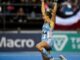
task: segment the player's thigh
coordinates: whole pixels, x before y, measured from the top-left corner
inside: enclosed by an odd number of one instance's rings
[[[38,43],[39,46],[47,48],[48,47],[49,47],[48,43],[45,41],[40,41],[42,42]]]

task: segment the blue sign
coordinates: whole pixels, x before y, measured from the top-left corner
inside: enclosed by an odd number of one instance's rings
[[[38,33],[29,33],[31,34],[23,33],[7,33],[5,34],[0,34],[0,52],[14,52],[27,51],[37,51],[37,48],[36,50],[35,45],[41,41],[40,38],[41,38],[41,34],[40,33],[36,34]]]

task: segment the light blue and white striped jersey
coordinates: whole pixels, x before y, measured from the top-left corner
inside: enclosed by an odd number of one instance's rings
[[[50,27],[49,23],[44,23],[42,27],[42,32],[45,33],[49,32],[51,27]]]
[[[46,41],[50,39],[51,35],[50,36],[50,31],[51,27],[49,23],[44,23],[42,27],[42,35],[41,39],[42,41]]]

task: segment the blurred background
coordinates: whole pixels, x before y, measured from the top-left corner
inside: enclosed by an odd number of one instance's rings
[[[36,1],[37,0],[29,0],[31,1],[27,0],[0,0],[0,29],[1,31],[5,30],[3,31],[10,30],[19,30],[17,29],[24,30],[41,30],[41,29],[43,22],[41,12],[41,4],[40,0]],[[55,26],[55,30],[76,30],[80,29],[79,24],[80,26],[80,21],[75,19],[71,19],[71,17],[73,17],[79,13],[79,4],[80,6],[79,2],[80,4],[79,0],[71,0],[73,1],[69,0],[63,0],[58,2],[59,5],[57,13],[57,17],[58,15],[61,19],[58,21],[58,18],[57,21],[59,22],[57,22]],[[64,22],[65,20],[65,26],[61,21],[62,21]],[[67,19],[69,18],[72,20]],[[53,1],[49,2],[52,3],[52,2]]]
[[[43,23],[43,21],[41,11],[41,4],[40,0],[0,0],[0,60],[37,60],[35,59],[39,60],[43,60],[42,59],[41,55],[35,47],[35,45],[41,41],[40,36],[41,38],[41,31]],[[62,54],[69,60],[79,60],[80,58],[80,0],[59,0],[58,2],[58,6],[56,19],[55,24],[54,32],[53,32],[55,36],[52,36],[56,38],[55,42],[56,46],[54,46],[54,53],[51,52],[51,53],[54,57],[58,57],[61,53]],[[60,37],[61,38],[60,40],[62,41],[61,44],[56,43],[57,39],[58,41]],[[47,1],[49,2],[49,6],[52,6],[50,5],[54,2],[51,0]],[[48,5],[48,3],[45,4]],[[50,7],[47,8],[50,9]]]

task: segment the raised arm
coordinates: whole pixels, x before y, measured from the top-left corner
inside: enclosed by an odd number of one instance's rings
[[[55,21],[56,17],[57,5],[57,3],[55,2],[52,4],[54,5],[52,11],[52,16],[51,20],[54,21]]]
[[[46,13],[45,9],[45,5],[44,0],[41,0],[41,10],[44,21],[48,22],[49,23],[50,23],[50,19],[48,15]]]
[[[56,16],[57,7],[57,3],[55,1],[52,11],[52,15],[50,23],[51,29],[52,30],[54,28]]]

